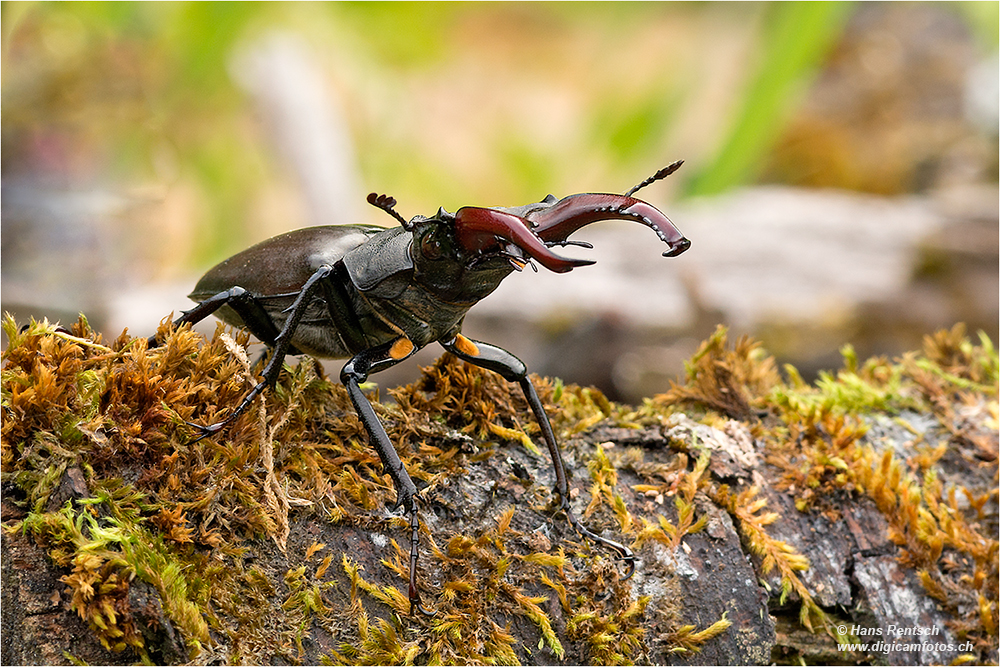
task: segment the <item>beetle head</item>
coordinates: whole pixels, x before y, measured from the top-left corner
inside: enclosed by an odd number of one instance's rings
[[[490,209],[478,209],[466,207],[453,214],[441,208],[434,217],[416,216],[405,225],[412,235],[410,254],[414,264],[414,280],[447,302],[473,302],[487,296],[513,270],[521,270],[535,256],[524,250],[512,237],[520,237],[523,243],[533,243],[523,240],[530,236],[543,251],[548,250],[527,229],[517,232],[494,223],[493,218],[500,213]],[[510,228],[524,227],[524,222],[506,220]],[[482,233],[474,230],[485,229]]]
[[[557,255],[531,230],[529,222],[510,210],[489,208],[464,207],[454,214],[440,208],[434,217],[416,216],[408,221],[395,211],[395,198],[373,193],[368,196],[369,203],[389,213],[411,234],[410,254],[414,264],[414,280],[441,298],[451,302],[473,302],[489,294],[513,270],[520,270],[534,259],[547,268],[557,272],[570,271],[573,267],[593,264],[591,260],[571,259]]]
[[[417,281],[441,295],[449,294],[456,298],[475,300],[488,295],[511,270],[520,270],[533,260],[552,271],[562,273],[595,262],[561,256],[552,251],[553,246],[589,244],[568,240],[570,235],[588,224],[609,219],[633,220],[651,228],[668,247],[662,254],[670,258],[686,251],[690,243],[663,213],[650,204],[631,196],[637,190],[670,174],[682,164],[675,161],[624,194],[576,194],[558,200],[550,195],[540,202],[521,207],[501,208],[463,207],[453,214],[441,209],[434,218],[416,217],[407,222],[392,208],[396,201],[386,196],[369,195],[369,202],[389,212],[413,235],[411,250]]]

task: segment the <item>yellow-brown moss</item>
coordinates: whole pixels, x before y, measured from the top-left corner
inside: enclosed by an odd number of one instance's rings
[[[106,346],[82,319],[69,331],[35,322],[21,333],[10,319],[3,372],[2,471],[28,516],[16,526],[36,536],[65,574],[75,609],[110,650],[133,650],[138,660],[154,660],[137,629],[126,593],[135,576],[156,588],[191,654],[223,649],[222,660],[253,663],[272,657],[300,660],[309,629],[323,628],[340,643],[326,657],[333,664],[452,663],[513,664],[541,649],[559,659],[574,645],[577,657],[596,664],[626,664],[647,659],[653,639],[662,650],[693,651],[727,628],[725,617],[700,629],[667,618],[654,639],[644,633],[648,600],[636,598],[602,551],[568,537],[555,544],[514,528],[515,507],[499,506],[489,529],[441,536],[421,527],[439,582],[433,620],[407,618],[408,553],[393,542],[382,562],[399,584],[373,583],[351,560],[319,543],[306,544],[278,579],[244,558],[248,547],[273,540],[275,549],[286,549],[289,525],[301,511],[347,526],[404,528],[404,520],[379,518],[374,512],[396,497],[342,387],[329,381],[311,360],[286,369],[274,390],[221,434],[195,442],[187,421],[205,424],[225,418],[255,381],[245,356],[245,334],[231,338],[221,327],[209,341],[187,329],[161,331],[165,343],[156,349],[124,335]],[[563,440],[598,424],[665,426],[680,408],[695,410],[708,425],[739,417],[766,446],[766,458],[800,511],[836,513],[840,498],[870,496],[887,520],[901,559],[954,617],[954,630],[985,655],[997,645],[997,544],[994,534],[997,497],[997,355],[987,338],[972,345],[958,328],[929,337],[921,353],[860,363],[846,347],[844,369],[809,386],[789,367],[784,382],[758,344],[744,337],[731,346],[720,328],[690,361],[685,382],[636,408],[613,404],[595,390],[538,379],[538,389]],[[766,531],[775,518],[751,486],[728,488],[710,477],[711,454],[694,441],[671,442],[677,452],[654,462],[638,450],[607,449],[590,443],[575,450],[590,472],[589,522],[615,530],[636,550],[654,540],[672,549],[705,525],[694,500],[701,493],[729,512],[763,572],[777,571],[785,594],[801,599],[803,625],[822,628],[826,620],[800,576],[808,561]],[[532,446],[538,430],[517,387],[446,354],[415,384],[390,391],[396,404],[375,406],[412,477],[430,493],[494,453],[504,439]],[[914,442],[911,456],[877,448],[866,438],[871,414],[890,414],[905,424],[907,410],[929,410],[947,435],[942,443]],[[936,472],[940,460],[956,456],[983,471],[992,488],[945,486]],[[619,481],[622,468],[639,477],[630,492],[674,500],[674,514],[637,516]],[[54,495],[69,470],[81,471],[88,495],[71,499]],[[538,646],[518,646],[526,624],[538,639]],[[546,489],[531,488],[524,498],[550,498]]]
[[[725,331],[719,329],[689,364],[687,382],[656,398],[661,405],[696,405],[722,414],[749,417],[751,407],[763,418],[752,426],[766,443],[766,460],[781,472],[777,488],[792,494],[800,511],[821,511],[836,519],[840,503],[858,494],[870,497],[889,523],[889,539],[899,547],[899,562],[915,570],[927,591],[953,615],[952,628],[957,636],[974,641],[980,656],[996,650],[998,543],[995,536],[998,470],[997,459],[997,352],[983,334],[977,346],[964,337],[964,327],[959,326],[926,337],[922,353],[908,353],[895,362],[879,357],[860,363],[849,345],[843,349],[844,368],[835,374],[823,372],[814,386],[807,385],[793,368],[787,367],[788,382],[776,382],[772,362],[760,359],[758,347],[743,338],[728,350]],[[801,622],[809,628],[817,621],[830,625],[797,574],[809,566],[807,561],[785,544],[767,536],[766,526],[778,518],[775,513],[758,514],[765,504],[750,487],[737,492],[723,486],[714,488],[713,498],[734,516],[749,548],[761,558],[763,571],[778,569],[782,578],[782,597],[794,590],[803,602]],[[880,451],[866,438],[873,415],[901,415],[909,410],[933,414],[949,438],[932,447],[915,439],[905,459],[891,449]],[[942,484],[934,465],[946,455],[984,473],[989,486],[974,488]],[[989,504],[989,522],[983,510]],[[904,416],[896,420],[906,427]]]
[[[691,360],[685,363],[687,381],[683,384],[671,383],[670,391],[655,397],[655,401],[662,404],[700,404],[733,419],[747,420],[772,388],[780,382],[773,358],[767,356],[759,343],[745,336],[738,339],[731,350],[727,345],[727,330],[720,325],[710,338],[703,342]]]
[[[438,618],[429,627],[411,621],[366,623],[366,611],[353,603],[349,614],[336,611],[324,597],[335,592],[330,556],[317,567],[291,567],[280,585],[288,591],[278,614],[262,618],[258,609],[278,592],[265,573],[242,560],[250,541],[271,538],[283,548],[282,530],[295,507],[359,526],[379,524],[372,512],[395,498],[394,491],[341,386],[329,383],[308,359],[283,374],[276,388],[217,437],[202,439],[183,422],[210,423],[225,417],[252,385],[244,333],[232,339],[220,327],[209,341],[187,329],[161,330],[162,346],[148,350],[144,340],[123,336],[107,347],[82,319],[68,333],[47,323],[32,323],[22,333],[10,319],[4,324],[10,339],[3,372],[3,477],[17,486],[30,515],[16,527],[30,531],[48,547],[56,564],[69,569],[65,581],[74,592],[74,605],[109,649],[133,648],[141,659],[149,660],[142,637],[131,624],[126,594],[130,577],[138,576],[158,589],[167,615],[188,642],[192,657],[219,641],[208,636],[208,626],[221,636],[228,659],[255,663],[267,655],[301,658],[303,634],[312,626],[327,627],[345,637],[343,623],[353,617],[359,643],[338,653],[346,661],[414,660],[414,635],[424,626],[436,640],[419,646],[424,660],[450,662],[517,663],[511,628],[492,619],[525,617],[536,629],[544,647],[560,657],[564,651],[538,593],[551,589],[541,583],[568,576],[560,552],[535,552],[510,525],[513,509],[502,514],[496,530],[476,536],[455,536],[437,554],[445,570]],[[517,439],[527,444],[537,429],[519,392],[497,376],[448,357],[428,369],[419,383],[393,391],[397,405],[375,405],[412,476],[430,486],[464,469],[468,461],[490,455],[496,438]],[[83,470],[89,494],[53,511],[46,505],[69,468]],[[402,614],[409,610],[405,595],[394,586],[362,585],[354,578],[352,599],[365,594]],[[409,565],[394,541],[396,556],[385,564],[404,580]],[[464,452],[456,433],[472,435],[480,445],[477,453]],[[505,540],[517,536],[517,548],[509,552]]]

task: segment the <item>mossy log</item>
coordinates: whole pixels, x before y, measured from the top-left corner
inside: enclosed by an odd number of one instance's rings
[[[199,441],[187,422],[211,423],[226,415],[254,382],[244,336],[220,330],[209,340],[186,329],[164,333],[165,345],[154,350],[124,334],[107,345],[81,320],[70,330],[35,322],[21,332],[10,318],[2,381],[3,663],[536,664],[996,663],[998,603],[997,481],[997,354],[988,338],[971,343],[960,327],[928,337],[923,351],[860,363],[846,347],[843,369],[807,385],[791,367],[781,372],[752,340],[730,341],[721,327],[692,358],[685,378],[637,408],[611,403],[595,390],[536,379],[570,468],[572,508],[595,530],[632,546],[639,559],[629,581],[609,553],[581,538],[553,509],[553,471],[547,456],[536,452],[537,429],[518,391],[497,376],[446,356],[375,407],[421,492],[420,592],[433,617],[409,616],[406,590],[409,545],[405,519],[385,510],[396,495],[340,385],[330,382],[312,359],[286,369],[274,390],[224,432]],[[869,642],[868,648],[837,648],[843,642]]]

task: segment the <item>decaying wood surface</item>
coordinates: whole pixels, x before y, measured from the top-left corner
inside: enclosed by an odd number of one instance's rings
[[[398,397],[401,407],[380,409],[383,418],[420,432],[422,451],[448,454],[448,472],[422,474],[420,591],[435,617],[409,617],[399,605],[406,592],[408,530],[383,507],[393,496],[389,487],[372,509],[345,508],[340,483],[306,497],[290,466],[310,432],[297,432],[300,443],[274,439],[272,470],[251,459],[246,474],[263,485],[255,508],[271,518],[270,533],[227,532],[204,505],[180,504],[173,524],[160,513],[137,520],[185,569],[187,610],[203,619],[204,634],[199,637],[163,582],[104,557],[96,586],[110,586],[117,627],[138,633],[127,645],[115,646],[113,633],[97,631],[74,574],[90,572],[80,560],[58,562],[54,529],[29,529],[31,517],[64,512],[91,526],[115,526],[110,505],[99,502],[100,474],[110,474],[166,498],[149,473],[175,447],[187,457],[183,434],[149,461],[129,453],[112,465],[80,445],[65,461],[42,506],[32,505],[17,457],[38,454],[4,431],[3,568],[3,664],[132,663],[140,659],[160,663],[483,662],[535,664],[766,664],[770,662],[940,664],[960,660],[996,662],[996,541],[982,540],[983,562],[973,567],[969,553],[945,541],[936,569],[915,567],[921,547],[877,497],[835,476],[852,473],[844,451],[828,451],[813,494],[803,494],[789,471],[819,459],[774,458],[775,412],[751,400],[712,410],[712,401],[675,396],[669,410],[625,424],[617,408],[577,433],[567,419],[556,419],[571,476],[572,509],[606,537],[636,545],[636,575],[623,582],[622,565],[575,533],[551,508],[553,475],[548,456],[532,453],[507,430],[487,443],[450,425],[409,423],[401,414],[410,399]],[[929,469],[947,487],[960,488],[955,513],[971,516],[963,525],[995,536],[997,521],[996,396],[971,388],[933,410],[871,411],[859,419],[851,447],[871,449],[877,467],[893,456],[912,463],[915,452],[937,452],[925,468],[899,470],[925,482]],[[845,641],[934,644],[917,650],[838,650],[837,636]],[[98,429],[93,421],[79,429],[96,448],[119,436],[106,420]],[[22,415],[5,379],[4,421]],[[342,403],[322,411],[325,419],[351,419]],[[230,598],[211,587],[213,575],[233,582]],[[768,547],[791,555],[786,564],[767,563]],[[770,541],[761,546],[752,529],[758,518]],[[792,585],[781,567],[807,558],[809,567],[791,567]],[[232,437],[253,437],[253,419]],[[363,477],[374,466],[374,454],[357,470]],[[791,427],[786,436],[808,442],[809,436]],[[542,398],[554,406],[551,385],[546,385]],[[993,623],[993,634],[981,630],[977,619]],[[896,636],[905,629],[925,636]],[[89,510],[94,524],[78,517]]]

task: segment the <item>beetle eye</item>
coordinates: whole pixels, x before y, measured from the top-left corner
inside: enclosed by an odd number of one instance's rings
[[[424,235],[421,242],[421,251],[424,257],[431,260],[439,259],[443,255],[441,243],[436,234],[432,233]]]

